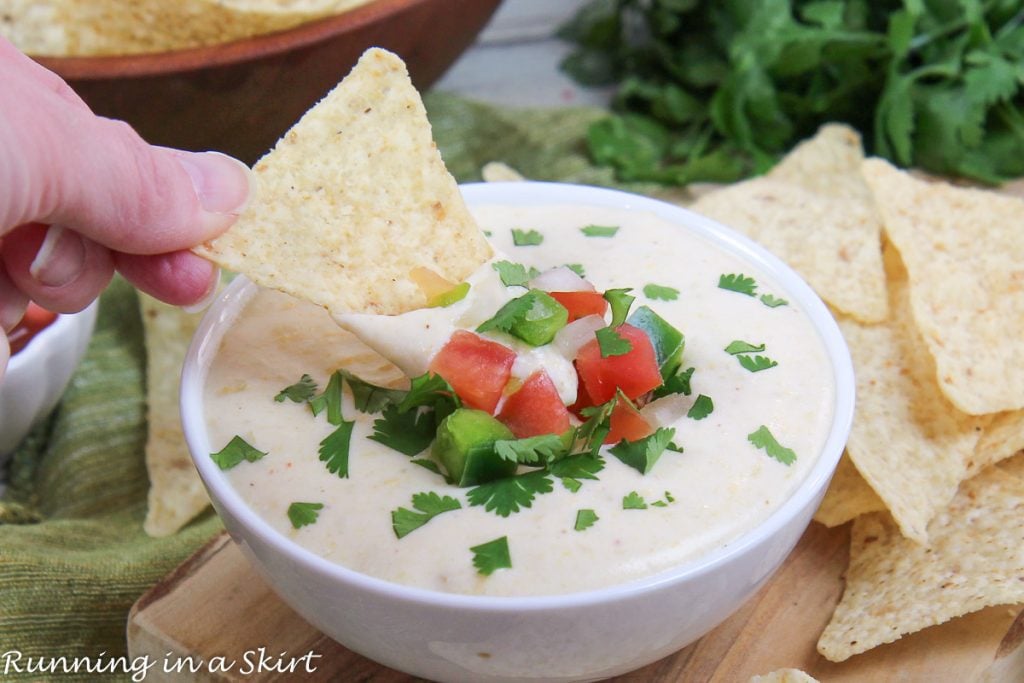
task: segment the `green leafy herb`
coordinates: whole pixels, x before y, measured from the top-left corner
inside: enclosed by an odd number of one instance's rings
[[[290,400],[296,403],[301,403],[309,400],[315,394],[317,386],[311,376],[307,374],[303,374],[299,381],[283,389],[275,396],[274,400],[278,402],[283,402]]]
[[[320,442],[319,450],[319,459],[325,463],[329,472],[336,474],[341,478],[348,478],[349,454],[351,436],[354,422],[342,420],[335,430]]]
[[[319,512],[325,505],[321,503],[301,502],[292,502],[287,511],[287,515],[294,529],[297,529],[315,523],[319,517]]]
[[[714,405],[711,398],[703,394],[699,394],[691,407],[687,413],[687,417],[696,420],[702,420],[709,416],[714,411]]]
[[[657,507],[666,507],[670,504],[675,502],[675,499],[670,492],[666,490],[664,493],[664,498],[655,502],[651,503],[652,506]]]
[[[761,425],[757,430],[748,435],[748,439],[755,447],[765,450],[768,455],[786,465],[790,465],[795,461],[797,456],[794,451],[781,445],[765,425]]]
[[[409,390],[397,405],[398,412],[403,413],[424,406],[434,409],[434,422],[439,423],[444,417],[463,405],[450,384],[439,375],[428,372],[411,379]]]
[[[600,354],[602,358],[625,355],[632,351],[632,343],[627,339],[623,337],[613,327],[604,327],[596,331],[595,335],[599,344]]]
[[[565,264],[565,266],[577,274],[580,278],[586,278],[585,268],[580,264],[576,263]]]
[[[375,420],[373,424],[374,433],[366,438],[368,438],[409,456],[417,455],[430,446],[435,437],[436,425],[435,417],[431,411],[410,410],[403,413],[395,405],[389,405],[383,411],[381,417]]]
[[[629,294],[631,288],[607,289],[603,296],[609,302],[612,314],[611,327],[617,327],[626,321],[631,305],[635,301],[635,297]]]
[[[483,322],[476,329],[477,333],[496,330],[508,333],[534,346],[539,346],[550,342],[559,329],[565,326],[568,319],[568,310],[546,292],[536,289],[531,289],[523,295],[504,304],[493,317]]]
[[[642,474],[648,474],[663,453],[675,434],[675,428],[658,428],[654,433],[642,439],[635,441],[621,441],[608,450],[625,464],[637,470]]]
[[[630,493],[623,497],[622,506],[624,510],[634,509],[636,510],[647,509],[647,504],[643,497],[636,491],[631,491]]]
[[[613,237],[619,231],[619,226],[610,226],[590,225],[580,228],[580,230],[586,237]]]
[[[679,294],[679,290],[671,287],[654,284],[648,284],[643,287],[643,292],[646,297],[653,300],[657,300],[672,301],[678,299]]]
[[[758,372],[775,367],[779,364],[769,357],[760,355],[755,356],[745,355],[740,355],[736,357],[743,368],[753,373]]]
[[[584,409],[580,412],[586,420],[576,430],[575,438],[572,449],[572,453],[587,453],[596,457],[600,448],[610,429],[610,416],[619,399],[618,395],[602,405]]]
[[[571,492],[574,493],[578,492],[582,486],[582,482],[576,479],[569,477],[562,477],[561,481],[564,487]]]
[[[563,479],[570,478],[574,480],[584,479],[589,480],[598,480],[597,473],[603,469],[605,464],[603,459],[598,455],[584,453],[558,460],[550,464],[548,470],[553,475]]]
[[[511,300],[506,303],[489,319],[484,321],[476,328],[476,332],[485,332],[495,330],[507,333],[511,333],[512,326],[525,319],[533,304],[532,299],[525,295]]]
[[[327,386],[323,392],[309,401],[310,407],[315,417],[326,410],[328,422],[333,425],[340,425],[343,420],[342,409],[342,399],[343,375],[339,370],[332,374]]]
[[[471,547],[470,551],[474,554],[473,563],[479,574],[489,575],[498,569],[512,567],[511,559],[506,535],[492,541]]]
[[[467,296],[471,288],[470,282],[462,282],[451,289],[445,292],[440,293],[429,299],[427,306],[431,308],[441,308],[449,306],[462,300]]]
[[[788,300],[777,298],[770,293],[766,293],[760,297],[760,301],[767,307],[774,308],[788,305]]]
[[[511,230],[514,246],[535,246],[540,245],[543,241],[543,235],[539,232],[535,230],[525,230],[514,228]]]
[[[722,274],[719,279],[718,286],[719,288],[744,294],[748,296],[756,296],[756,291],[757,285],[755,280],[742,274]]]
[[[352,393],[355,408],[364,413],[378,413],[386,406],[400,402],[406,395],[405,391],[377,386],[366,381],[346,370],[341,369],[336,372],[344,379]]]
[[[241,437],[236,435],[228,443],[222,450],[211,454],[211,458],[217,464],[220,469],[225,470],[231,469],[243,461],[254,462],[264,457],[268,453],[260,451],[252,446]]]
[[[755,345],[745,341],[739,340],[733,340],[724,350],[729,354],[734,355],[748,353],[761,352],[765,350],[765,346],[763,343],[759,345]]]
[[[436,462],[427,458],[414,458],[409,462],[422,467],[440,476],[444,476],[440,468]]]
[[[492,481],[468,490],[467,499],[471,506],[484,506],[485,510],[504,517],[530,507],[536,495],[548,493],[553,490],[552,482],[547,472],[542,469]]]
[[[548,434],[513,440],[498,440],[494,442],[493,447],[497,455],[503,459],[525,465],[546,465],[566,456],[569,451],[569,438],[572,434],[570,432],[565,435]]]
[[[652,394],[655,399],[674,394],[681,394],[687,396],[692,394],[691,381],[695,368],[691,367],[677,373],[666,380],[662,386],[656,388]]]
[[[447,512],[461,509],[461,503],[456,499],[449,496],[441,496],[434,492],[420,492],[412,495],[412,502],[413,510],[402,507],[392,511],[391,515],[393,529],[396,537],[400,539],[424,525],[438,515]]]
[[[574,531],[583,531],[592,526],[599,518],[595,511],[592,509],[579,509],[577,513],[574,526]]]
[[[522,264],[506,261],[498,261],[492,264],[493,269],[497,271],[502,282],[506,286],[520,286],[527,287],[530,280],[539,275],[539,271],[532,267],[528,268]]]
[[[673,441],[670,441],[666,447],[666,451],[667,450],[679,453],[683,453],[684,449]]]

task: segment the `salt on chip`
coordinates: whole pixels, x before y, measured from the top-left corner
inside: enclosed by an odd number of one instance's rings
[[[855,520],[851,534],[851,553],[844,594],[818,643],[818,651],[828,659],[837,662],[919,630],[992,605],[1024,603],[1024,480],[995,467],[963,483],[949,508],[938,515],[927,528],[930,542],[926,547],[905,539],[887,513],[871,513]]]
[[[909,273],[913,317],[935,362],[939,387],[960,410],[974,415],[1024,409],[1024,365],[1007,347],[1024,337],[1024,200],[1002,194],[917,179],[878,158],[863,163],[863,172],[881,212],[889,240],[897,247]]]
[[[216,240],[197,248],[196,252],[263,285],[312,301],[337,314],[349,312],[396,314],[425,306],[428,298],[416,282],[414,273],[427,269],[456,284],[490,258],[491,250],[467,208],[432,139],[425,110],[401,60],[385,50],[369,49],[350,74],[300,120],[254,168],[259,192],[236,224]]]
[[[766,176],[739,183],[701,197],[690,208],[743,232],[766,247],[800,273],[823,299],[840,311],[863,322],[880,322],[888,315],[880,242],[881,222],[873,206],[870,193],[860,174],[863,156],[858,135],[849,127],[827,124],[814,138],[799,145]]]
[[[790,668],[784,668],[766,674],[753,676],[749,679],[749,683],[818,683],[818,680],[801,670]]]
[[[825,496],[814,516],[814,520],[830,528],[838,526],[869,512],[882,511],[886,509],[885,503],[858,472],[848,454],[844,454],[837,467]]]

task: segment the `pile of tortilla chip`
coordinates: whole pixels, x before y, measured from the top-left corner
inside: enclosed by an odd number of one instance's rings
[[[766,175],[702,196],[691,208],[749,234],[795,268],[833,309],[851,351],[856,375],[857,407],[847,449],[816,519],[830,527],[854,520],[845,593],[818,644],[819,653],[836,662],[919,630],[989,606],[1024,603],[1024,452],[1024,378],[1024,366],[1014,348],[1024,337],[1024,201],[1011,195],[916,177],[878,159],[865,159],[856,132],[831,124],[797,148]]]

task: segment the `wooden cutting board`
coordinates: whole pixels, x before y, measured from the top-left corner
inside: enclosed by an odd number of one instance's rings
[[[1024,613],[1020,607],[994,607],[912,635],[836,665],[818,656],[814,645],[841,594],[849,540],[848,526],[832,529],[813,523],[778,574],[741,610],[702,639],[671,656],[614,680],[664,683],[745,682],[752,676],[788,666],[805,670],[823,682],[945,682],[1021,683],[1024,679]],[[205,662],[190,678],[199,681],[320,681],[353,680],[387,683],[418,680],[357,655],[318,632],[283,603],[256,573],[226,532],[216,537],[141,598],[132,609],[127,628],[128,649],[132,657],[148,655],[156,664],[147,676],[147,682],[181,680],[181,674],[163,673],[164,662]],[[303,661],[296,662],[297,674],[268,671],[247,677],[239,673],[258,659],[261,647],[280,665],[311,652],[322,656],[311,661],[316,672],[306,675]],[[231,671],[210,673],[210,662],[236,663]]]

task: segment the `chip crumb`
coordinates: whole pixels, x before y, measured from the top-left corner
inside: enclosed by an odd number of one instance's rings
[[[811,676],[802,670],[791,668],[784,668],[766,674],[753,676],[749,679],[749,683],[818,683],[818,679]]]

